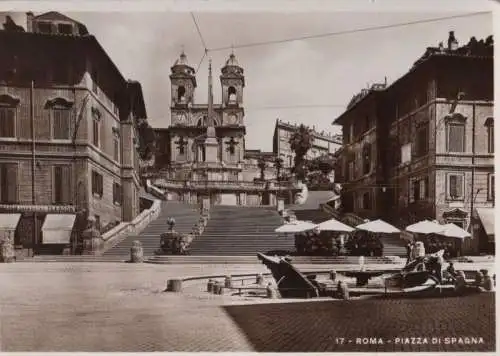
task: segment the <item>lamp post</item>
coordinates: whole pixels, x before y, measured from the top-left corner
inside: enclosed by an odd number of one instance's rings
[[[32,143],[31,152],[32,156],[31,175],[32,196],[33,216],[33,223],[32,246],[32,254],[34,257],[35,251],[35,246],[37,242],[37,225],[36,202],[36,194],[35,196],[36,188],[35,174],[36,172],[36,153],[35,130],[34,107],[34,80],[32,80],[30,87],[30,110],[31,132],[31,139]]]

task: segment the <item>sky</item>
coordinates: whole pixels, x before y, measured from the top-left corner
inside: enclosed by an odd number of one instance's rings
[[[247,131],[246,144],[249,149],[272,150],[272,136],[276,119],[302,124],[338,134],[340,129],[331,125],[332,121],[342,113],[352,96],[369,85],[386,80],[390,84],[408,71],[415,60],[423,54],[426,48],[447,40],[449,30],[454,31],[460,45],[466,44],[472,35],[479,39],[494,33],[491,13],[422,24],[259,46],[238,48],[239,45],[272,40],[278,40],[442,17],[489,9],[486,2],[475,0],[476,7],[459,8],[460,1],[455,1],[453,7],[437,6],[411,9],[400,6],[381,7],[376,10],[339,11],[335,8],[324,10],[319,8],[288,12],[262,8],[251,12],[234,9],[230,11],[203,7],[190,9],[195,17],[206,45],[209,49],[235,46],[234,53],[245,72],[244,106]],[[150,11],[146,6],[138,11],[116,12],[117,6],[102,12],[98,6],[84,12],[75,7],[65,8],[60,3],[58,7],[36,8],[35,15],[51,10],[59,11],[72,18],[83,23],[98,40],[126,78],[137,80],[142,84],[149,121],[153,127],[168,127],[170,120],[170,68],[184,49],[190,63],[196,70],[205,50],[189,11]],[[197,74],[196,103],[206,103],[207,93],[208,58],[212,59],[214,75],[214,102],[220,102],[221,91],[219,79],[220,70],[232,49],[209,51]],[[31,7],[13,16],[17,24],[25,26],[25,12]],[[0,13],[0,23],[5,22]]]

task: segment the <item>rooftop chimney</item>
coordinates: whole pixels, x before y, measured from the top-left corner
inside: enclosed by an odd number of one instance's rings
[[[456,50],[458,47],[458,42],[456,38],[455,39],[454,31],[449,31],[448,46],[448,50]]]
[[[34,15],[32,11],[26,13],[26,19],[27,23],[26,28],[26,32],[30,32],[29,33],[33,32],[33,21]]]

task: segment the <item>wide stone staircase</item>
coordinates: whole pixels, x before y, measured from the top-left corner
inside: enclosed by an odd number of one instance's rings
[[[160,248],[160,235],[168,230],[167,219],[171,217],[175,219],[175,224],[174,229],[179,232],[184,233],[191,233],[193,227],[199,218],[199,206],[173,201],[162,201],[161,211],[158,218],[150,223],[139,235],[130,235],[110,249],[104,252],[103,256],[129,256],[131,247],[136,240],[142,242],[144,257],[154,256],[154,251]]]
[[[191,255],[204,256],[256,256],[256,252],[283,251],[294,251],[294,240],[293,236],[279,236],[273,231],[282,224],[282,219],[274,208],[257,207],[223,206],[215,206],[211,208],[209,221],[202,236],[196,238],[193,242],[190,249]]]

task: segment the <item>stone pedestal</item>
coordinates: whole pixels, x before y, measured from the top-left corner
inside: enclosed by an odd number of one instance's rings
[[[181,292],[182,288],[182,280],[180,279],[170,279],[172,280],[168,280],[167,287],[167,291],[172,292]]]
[[[15,254],[13,242],[10,236],[6,236],[1,240],[0,241],[0,262],[7,263],[14,262],[15,260]]]
[[[87,229],[84,230],[82,234],[83,246],[83,254],[91,255],[94,254],[100,250],[102,243],[101,235],[99,231],[96,226],[96,222],[94,218],[90,217],[87,224]]]
[[[130,257],[130,262],[133,263],[142,263],[144,258],[143,255],[143,249],[142,245],[140,241],[134,241],[133,245],[130,251],[131,256]]]

